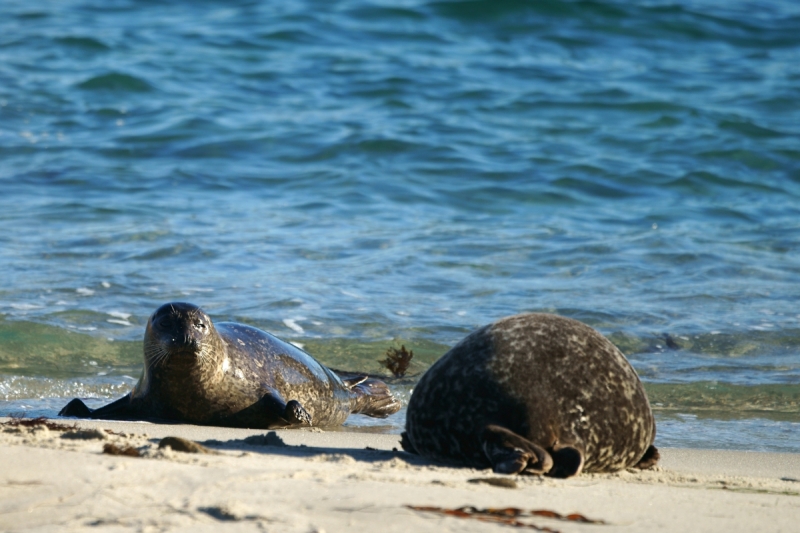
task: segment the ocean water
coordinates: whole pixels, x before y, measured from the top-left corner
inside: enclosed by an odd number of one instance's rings
[[[526,311],[553,312],[585,321],[621,347],[642,377],[657,416],[659,445],[800,452],[800,31],[800,4],[794,1],[686,0],[621,1],[518,0],[174,1],[4,0],[0,16],[0,414],[54,415],[72,396],[87,397],[94,406],[127,393],[142,369],[141,340],[147,317],[162,303],[182,299],[202,306],[214,319],[243,321],[295,342],[330,366],[379,373],[386,348],[404,345],[415,353],[409,377],[391,384],[406,399],[420,373],[469,331],[503,316]],[[382,422],[351,416],[349,429],[399,432],[403,413]]]

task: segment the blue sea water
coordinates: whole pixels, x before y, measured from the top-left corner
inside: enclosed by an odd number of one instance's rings
[[[503,316],[525,311],[554,312],[588,322],[622,348],[640,374],[656,411],[660,445],[800,452],[800,4],[793,1],[622,0],[176,1],[5,0],[0,8],[0,412],[54,415],[69,397],[91,397],[98,405],[127,392],[141,370],[141,338],[148,315],[163,302],[188,299],[217,319],[245,321],[298,343],[328,365],[378,373],[385,349],[403,344],[416,352],[410,378],[392,385],[406,399],[417,375],[469,331]],[[402,413],[382,422],[352,416],[349,427],[397,432],[403,424]]]

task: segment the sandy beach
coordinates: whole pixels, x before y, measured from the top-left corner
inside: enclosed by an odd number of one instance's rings
[[[336,431],[304,430],[269,431],[128,422],[50,420],[69,429],[16,425],[14,420],[0,418],[0,531],[219,531],[331,532],[348,531],[501,531],[515,526],[535,530],[572,532],[653,531],[796,531],[800,520],[800,455],[679,449],[662,449],[662,464],[654,470],[600,475],[583,475],[569,480],[499,476],[487,471],[441,466],[400,451],[397,435]],[[195,454],[158,446],[165,437],[177,437],[202,444]],[[519,514],[500,517],[481,510],[516,508]],[[435,509],[451,510],[466,507],[475,508],[448,514]]]

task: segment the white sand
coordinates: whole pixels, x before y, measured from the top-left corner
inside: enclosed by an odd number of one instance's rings
[[[464,506],[553,510],[562,514],[577,513],[607,524],[587,524],[536,517],[519,518],[520,522],[563,532],[706,531],[800,531],[800,455],[675,449],[662,450],[662,465],[654,471],[582,476],[567,480],[533,477],[496,476],[489,471],[443,467],[400,452],[397,435],[333,431],[281,430],[265,440],[266,431],[139,423],[78,421],[83,432],[0,427],[0,531],[254,531],[301,532],[512,531],[511,526],[411,510],[406,505],[454,508]],[[195,454],[158,449],[160,438],[178,436],[201,442],[217,453]],[[135,447],[144,457],[115,456],[101,453],[105,444]],[[468,481],[477,478],[515,479],[518,488],[502,488]],[[74,420],[60,419],[52,422],[74,424]]]

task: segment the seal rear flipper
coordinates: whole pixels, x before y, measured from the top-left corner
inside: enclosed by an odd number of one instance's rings
[[[343,380],[351,395],[351,412],[377,418],[384,418],[399,411],[402,405],[393,395],[386,383],[378,379],[365,376],[357,376]]]
[[[508,474],[547,474],[553,466],[553,459],[544,448],[501,426],[487,424],[481,436],[481,443],[485,454],[492,466],[494,472]]]
[[[634,468],[641,469],[647,469],[652,467],[656,465],[660,458],[660,454],[658,450],[654,445],[650,445],[645,452],[643,456],[634,466]]]
[[[342,373],[338,375],[347,389],[349,390],[356,386],[361,384],[368,380],[370,376],[364,375],[346,374]]]
[[[577,447],[566,445],[560,445],[550,451],[553,461],[553,466],[547,475],[551,477],[560,478],[567,478],[577,475],[582,471],[585,455],[583,451]]]

